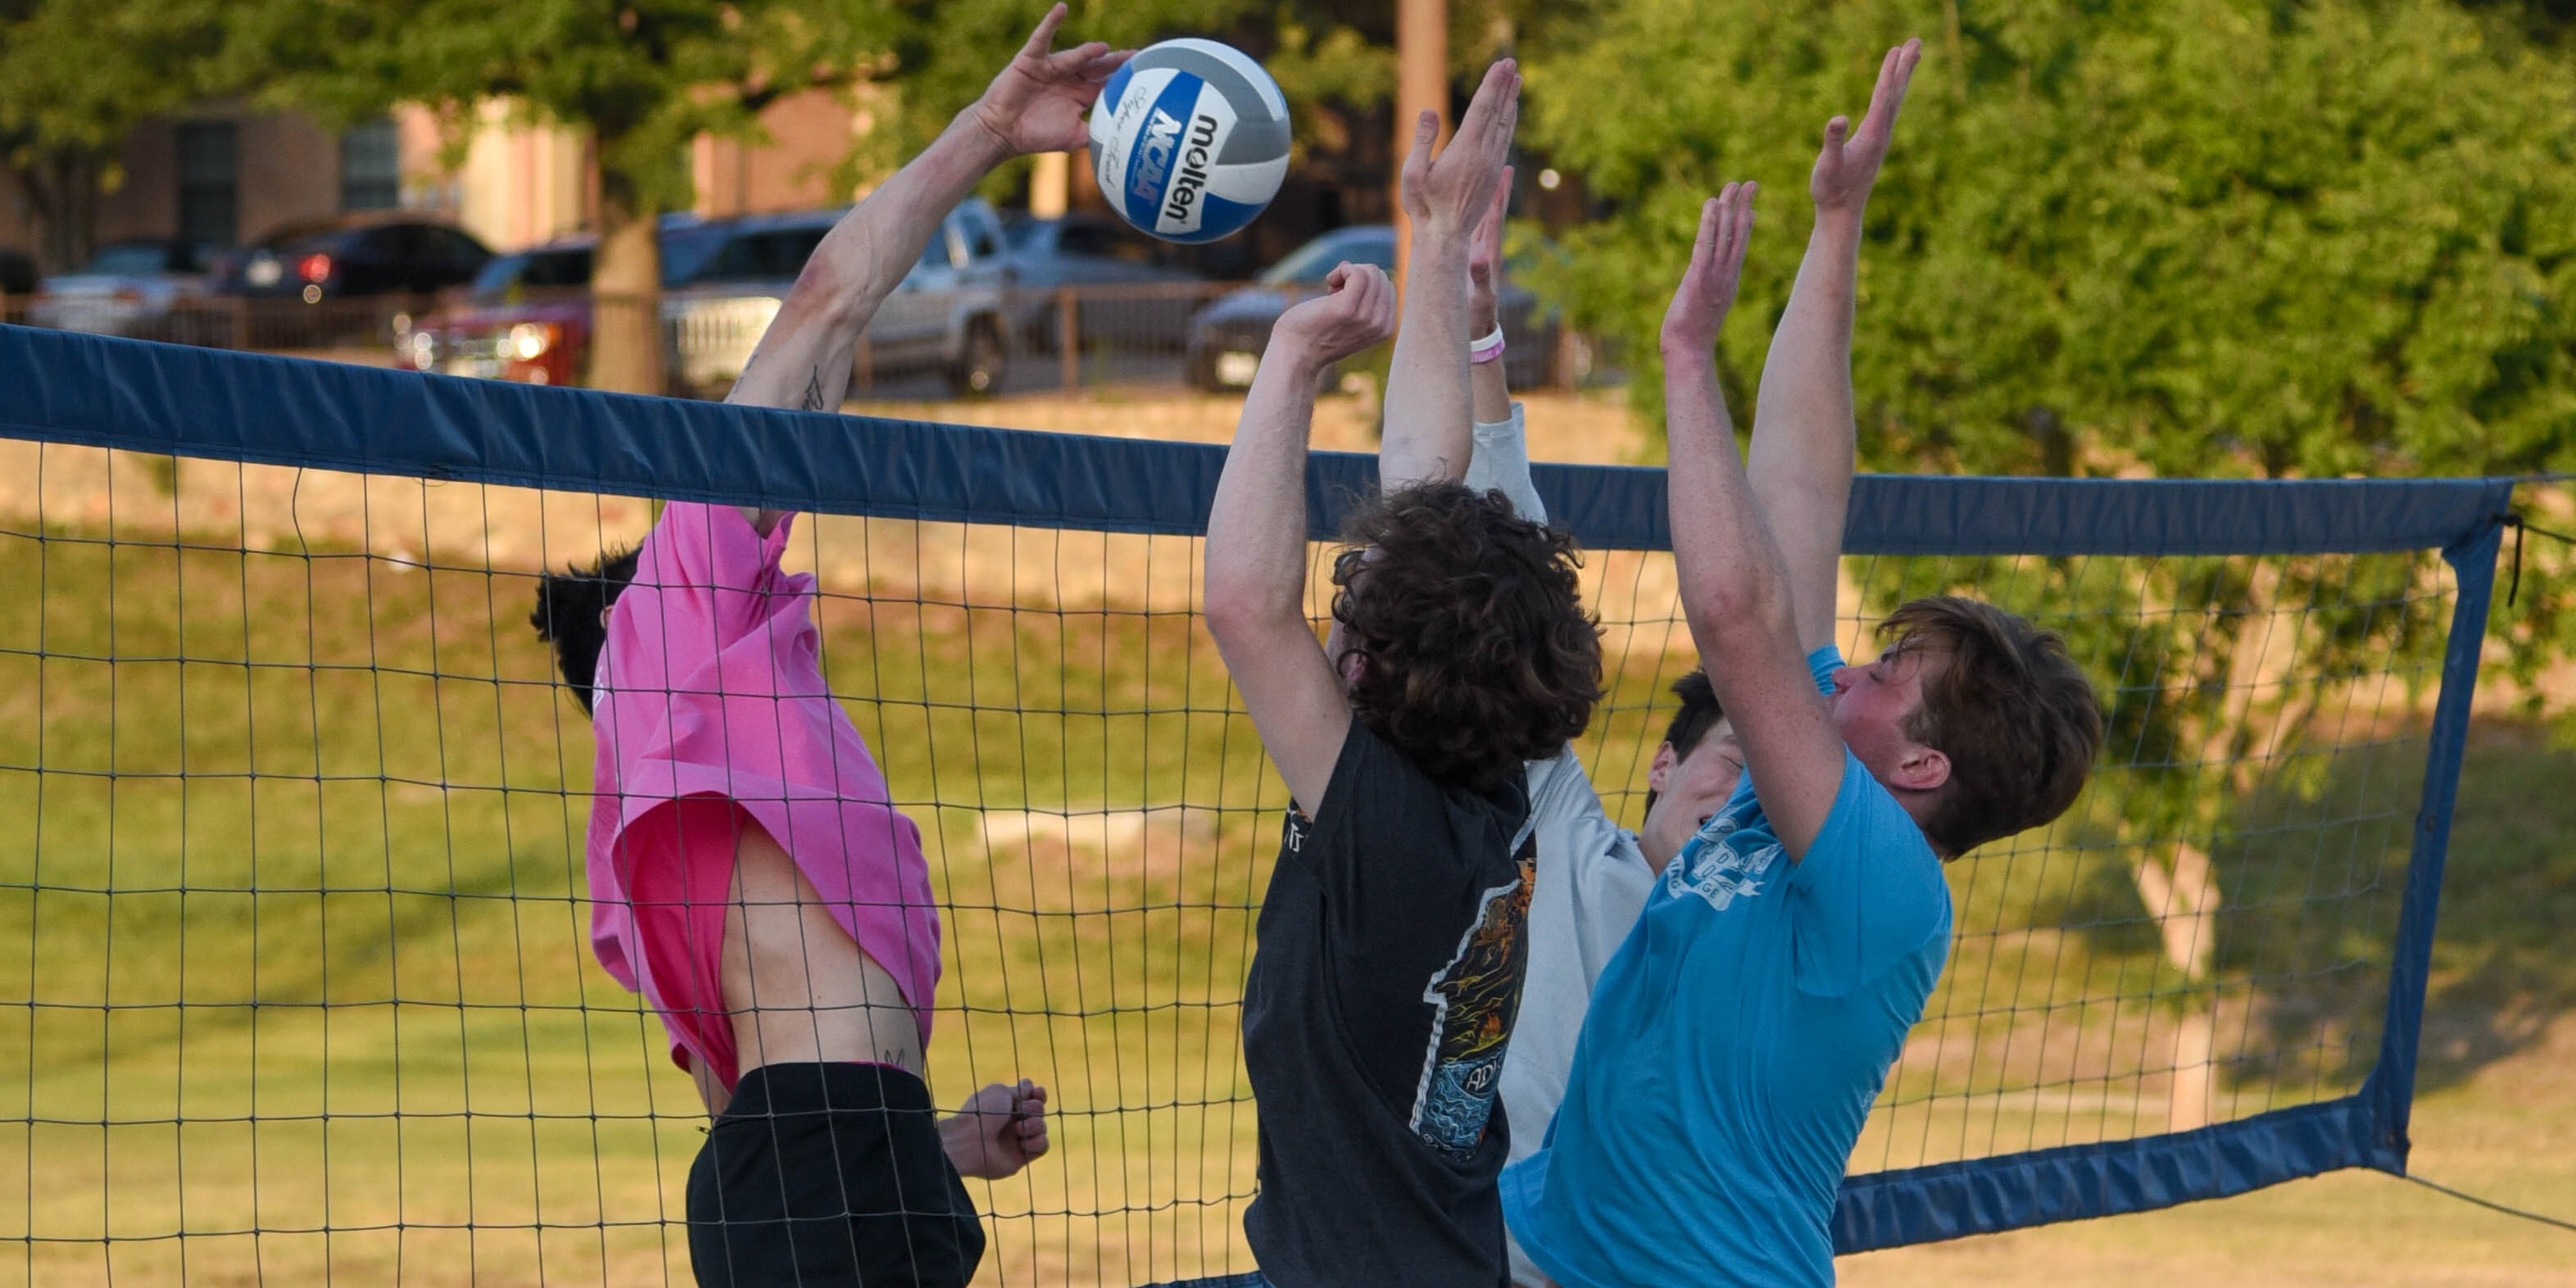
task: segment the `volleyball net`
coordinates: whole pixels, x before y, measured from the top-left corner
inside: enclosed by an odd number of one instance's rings
[[[817,573],[825,671],[922,831],[947,932],[929,1076],[939,1102],[1024,1075],[1050,1087],[1054,1150],[1013,1180],[970,1184],[993,1238],[979,1282],[1136,1284],[1252,1269],[1239,1224],[1254,1187],[1254,1109],[1238,1046],[1239,996],[1285,799],[1196,614],[1200,537],[1223,449],[748,409],[386,372],[2,327],[0,335],[0,800],[0,1282],[691,1283],[679,1195],[706,1116],[654,1018],[591,960],[582,858],[592,736],[527,622],[537,575],[642,536],[662,498],[802,509],[787,563]],[[1845,567],[1846,652],[1904,598],[1966,589],[2062,631],[2109,701],[2111,737],[2091,787],[2064,820],[1951,865],[1957,932],[1948,967],[1853,1156],[1835,1234],[1846,1251],[2155,1207],[2349,1166],[2400,1170],[2443,851],[2509,486],[2489,480],[2265,483],[1865,478],[1856,487]],[[1609,696],[1578,748],[1614,817],[1634,826],[1675,678],[1696,662],[1675,601],[1660,470],[1539,466],[1539,492],[1588,549],[1583,591],[1604,626]],[[1309,478],[1318,583],[1339,512],[1372,482],[1368,459],[1318,453]]]

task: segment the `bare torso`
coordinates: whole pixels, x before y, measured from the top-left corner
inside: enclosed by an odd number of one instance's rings
[[[721,961],[722,999],[730,1015],[740,1073],[771,1063],[860,1061],[894,1065],[919,1076],[924,1068],[924,1053],[915,1015],[892,974],[866,955],[831,916],[814,888],[779,844],[759,827],[745,827],[738,840]],[[730,1095],[701,1061],[692,1071],[711,1114],[721,1113]]]

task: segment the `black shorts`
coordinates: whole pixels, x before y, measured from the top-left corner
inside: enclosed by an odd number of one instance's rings
[[[724,1113],[716,1119],[689,1173],[686,1208],[692,1261],[701,1288],[956,1288],[974,1277],[986,1240],[972,1201],[941,1146],[928,1089],[920,1078],[890,1066],[849,1062],[764,1065],[743,1075]]]

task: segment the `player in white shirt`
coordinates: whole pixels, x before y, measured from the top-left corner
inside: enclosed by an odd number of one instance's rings
[[[1594,982],[1634,925],[1656,875],[1701,825],[1725,804],[1743,771],[1743,754],[1704,674],[1692,670],[1672,686],[1682,703],[1650,765],[1644,828],[1632,833],[1612,821],[1572,747],[1526,768],[1537,847],[1536,879],[1528,915],[1529,962],[1520,1008],[1498,1088],[1512,1126],[1510,1156],[1515,1162],[1539,1147],[1563,1095]],[[1546,512],[1531,483],[1523,407],[1509,397],[1499,340],[1500,234],[1512,177],[1509,170],[1470,247],[1471,330],[1478,337],[1472,370],[1473,441],[1464,481],[1472,488],[1500,490],[1522,516],[1545,522]],[[1512,1244],[1509,1248],[1514,1283],[1534,1288],[1548,1281]]]

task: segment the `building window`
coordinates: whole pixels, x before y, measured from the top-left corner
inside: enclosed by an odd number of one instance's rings
[[[401,202],[399,148],[395,125],[387,119],[350,128],[341,138],[341,206],[348,211],[395,208]]]
[[[178,237],[195,247],[230,247],[239,241],[238,130],[232,122],[191,122],[177,126],[178,177]]]

